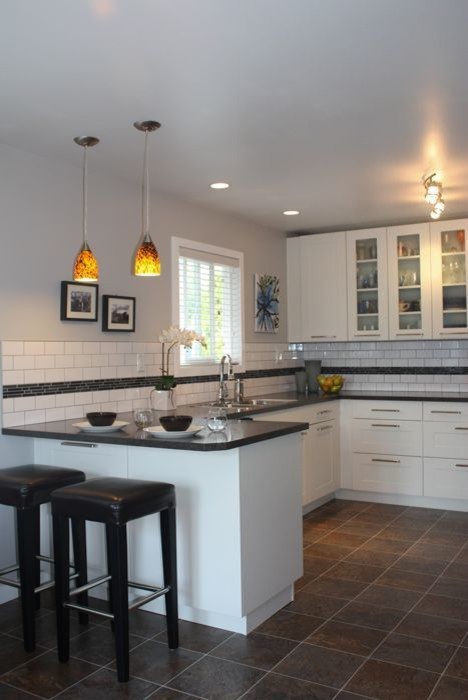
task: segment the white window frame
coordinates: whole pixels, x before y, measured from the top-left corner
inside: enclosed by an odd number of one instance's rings
[[[245,341],[244,318],[244,256],[242,252],[196,241],[172,236],[171,243],[172,271],[172,324],[179,327],[179,257],[181,248],[188,248],[201,253],[207,253],[232,258],[238,261],[240,273],[240,307],[241,359],[239,363],[234,365],[234,373],[245,372]],[[175,369],[177,376],[188,376],[217,374],[219,370],[220,357],[215,364],[211,361],[195,363],[191,365],[181,365],[178,351],[174,356]]]

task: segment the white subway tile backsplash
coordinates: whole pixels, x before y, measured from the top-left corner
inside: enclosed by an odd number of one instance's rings
[[[24,354],[24,341],[2,341],[2,354],[5,355],[19,356]]]
[[[24,384],[30,384],[43,383],[45,380],[45,370],[41,369],[37,369],[33,370],[24,370]]]
[[[13,364],[14,370],[18,370],[33,369],[35,368],[35,360],[34,356],[19,355],[14,357],[14,361]]]
[[[44,344],[44,350],[45,354],[56,355],[63,355],[65,351],[64,342],[52,341],[46,341]]]
[[[83,343],[81,342],[65,342],[65,346],[64,350],[65,354],[69,354],[73,355],[78,354],[82,354],[83,352]]]

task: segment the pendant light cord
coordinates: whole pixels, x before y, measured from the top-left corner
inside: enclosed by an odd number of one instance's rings
[[[149,133],[147,129],[145,132],[145,139],[144,156],[143,167],[142,190],[142,234],[145,235],[149,232],[149,178],[148,155],[148,137]]]
[[[86,244],[87,240],[87,153],[88,147],[84,145],[83,175],[83,206],[82,215],[83,237],[83,243]]]

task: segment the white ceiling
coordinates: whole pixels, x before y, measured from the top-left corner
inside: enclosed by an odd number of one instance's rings
[[[137,184],[141,176],[143,136],[131,126],[134,120],[157,119],[163,128],[151,137],[152,188],[284,230],[319,230],[428,219],[428,207],[422,200],[421,176],[436,169],[444,178],[447,219],[468,213],[468,0],[197,0],[2,0],[0,20],[0,142],[81,166],[81,154],[72,137],[87,134],[101,137],[101,143],[90,155],[90,171],[110,171]],[[219,180],[231,182],[229,191],[210,191],[208,183]],[[281,214],[284,209],[299,209],[302,215],[288,219]]]

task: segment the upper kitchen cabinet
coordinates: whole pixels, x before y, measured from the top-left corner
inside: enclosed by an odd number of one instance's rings
[[[389,308],[389,335],[390,339],[432,338],[431,268],[430,239],[429,223],[404,226],[395,226],[387,228],[388,280]]]
[[[346,296],[347,292],[346,277],[346,236],[345,232],[322,234],[299,237],[300,271],[300,278],[297,282],[301,291],[301,340],[305,342],[343,341],[347,339],[347,313]]]
[[[388,308],[387,285],[387,251],[386,228],[378,228],[347,232],[348,288],[348,318],[349,338],[363,340],[383,340],[388,338]]]
[[[301,251],[300,238],[296,237],[287,239],[287,303],[288,325],[288,338],[289,342],[300,342],[304,341],[302,329],[302,305],[301,300],[302,296],[301,289],[300,269]]]
[[[467,301],[467,252],[468,220],[458,220],[454,221],[430,223],[431,233],[432,267],[431,266],[432,284],[433,337],[448,339],[468,335]]]

